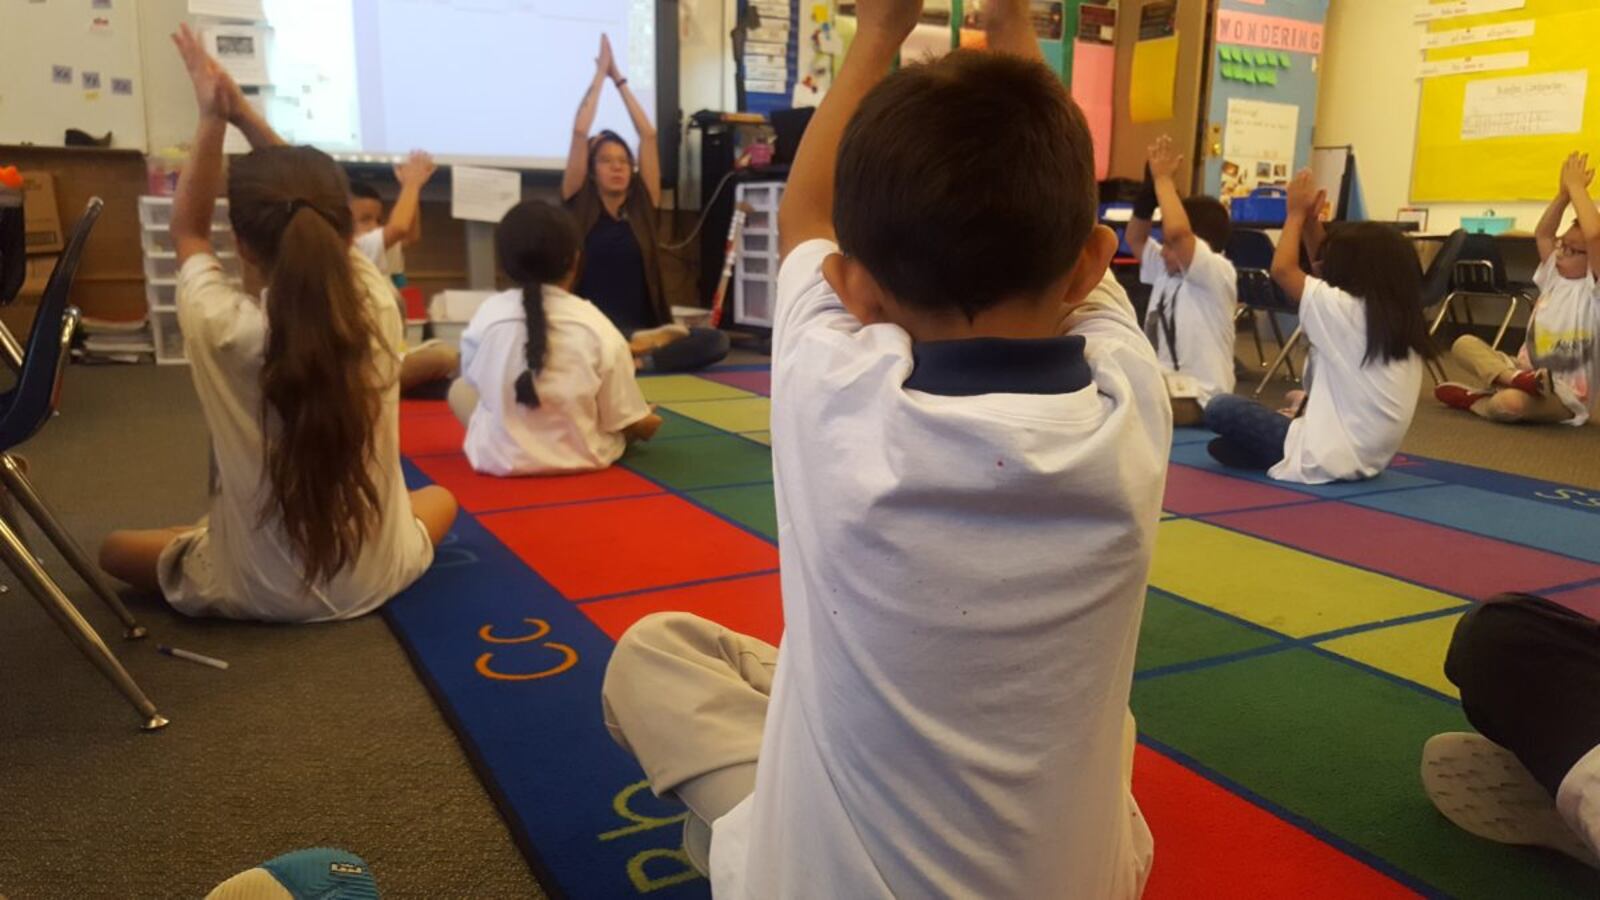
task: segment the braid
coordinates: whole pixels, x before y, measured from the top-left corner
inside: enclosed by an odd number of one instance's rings
[[[527,368],[514,383],[515,395],[518,403],[531,408],[539,408],[540,402],[534,383],[537,375],[543,369],[548,351],[548,326],[543,297],[543,284],[529,284],[522,287],[524,311],[528,336],[525,347]]]
[[[500,224],[496,237],[498,254],[507,275],[522,285],[522,296],[527,332],[525,350],[527,369],[517,377],[514,387],[517,403],[537,409],[541,403],[534,382],[544,366],[548,355],[549,324],[544,301],[544,288],[556,284],[571,272],[577,261],[581,240],[576,224],[565,210],[543,202],[529,201],[520,204],[508,212]]]

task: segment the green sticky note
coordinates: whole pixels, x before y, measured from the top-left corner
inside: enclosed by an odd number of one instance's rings
[[[1245,70],[1243,80],[1248,83],[1252,84],[1257,83],[1257,73],[1253,70]]]
[[[1259,80],[1263,83],[1269,85],[1276,85],[1278,81],[1277,72],[1273,70],[1267,70],[1259,73]]]
[[[1255,60],[1256,65],[1260,66],[1269,65],[1269,52],[1262,50],[1257,50],[1255,53]]]
[[[1224,62],[1220,65],[1219,70],[1220,77],[1225,80],[1231,80],[1233,76],[1233,68],[1231,63]]]
[[[1278,58],[1280,67],[1287,69],[1292,68],[1293,63],[1292,59],[1288,53],[1279,51]]]

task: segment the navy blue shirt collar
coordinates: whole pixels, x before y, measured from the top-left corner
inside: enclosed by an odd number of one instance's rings
[[[1055,338],[1033,339],[980,338],[919,343],[913,347],[914,369],[903,387],[931,394],[960,397],[999,393],[1049,395],[1073,393],[1093,384],[1092,372],[1084,356],[1086,343],[1082,336],[1064,336]]]

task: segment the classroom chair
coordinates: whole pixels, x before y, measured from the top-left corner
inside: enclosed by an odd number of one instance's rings
[[[106,582],[104,576],[47,507],[12,453],[41,429],[57,409],[69,348],[79,323],[79,312],[67,302],[83,249],[104,205],[95,197],[88,204],[46,286],[33,323],[16,383],[0,396],[0,480],[68,562],[125,626],[127,639],[143,638],[146,633]],[[18,528],[0,517],[0,558],[67,634],[79,649],[142,715],[144,731],[158,730],[168,724],[93,628],[25,544]]]
[[[1447,314],[1457,323],[1456,302],[1474,297],[1496,298],[1506,300],[1506,311],[1491,345],[1497,351],[1521,304],[1526,303],[1530,311],[1539,293],[1534,285],[1508,280],[1500,247],[1493,235],[1469,234],[1459,230],[1452,234],[1433,265],[1436,269],[1448,263],[1449,288],[1431,324],[1429,335],[1436,333]],[[1461,311],[1469,326],[1474,325],[1469,304],[1461,304]],[[1456,252],[1450,257],[1445,256],[1453,243]]]
[[[1293,314],[1295,309],[1269,274],[1275,247],[1270,237],[1265,232],[1249,229],[1234,229],[1224,255],[1235,265],[1238,277],[1239,317],[1248,319],[1260,363],[1266,370],[1255,393],[1258,397],[1279,367],[1286,367],[1291,381],[1300,380],[1290,353],[1302,336],[1299,329],[1286,341],[1278,318],[1279,314]],[[1259,326],[1259,314],[1265,312],[1280,351],[1269,367],[1265,356]]]

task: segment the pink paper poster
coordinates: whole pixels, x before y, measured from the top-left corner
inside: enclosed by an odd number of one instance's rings
[[[1074,41],[1070,92],[1085,114],[1093,138],[1096,177],[1102,181],[1109,176],[1114,97],[1115,47],[1107,44]]]

